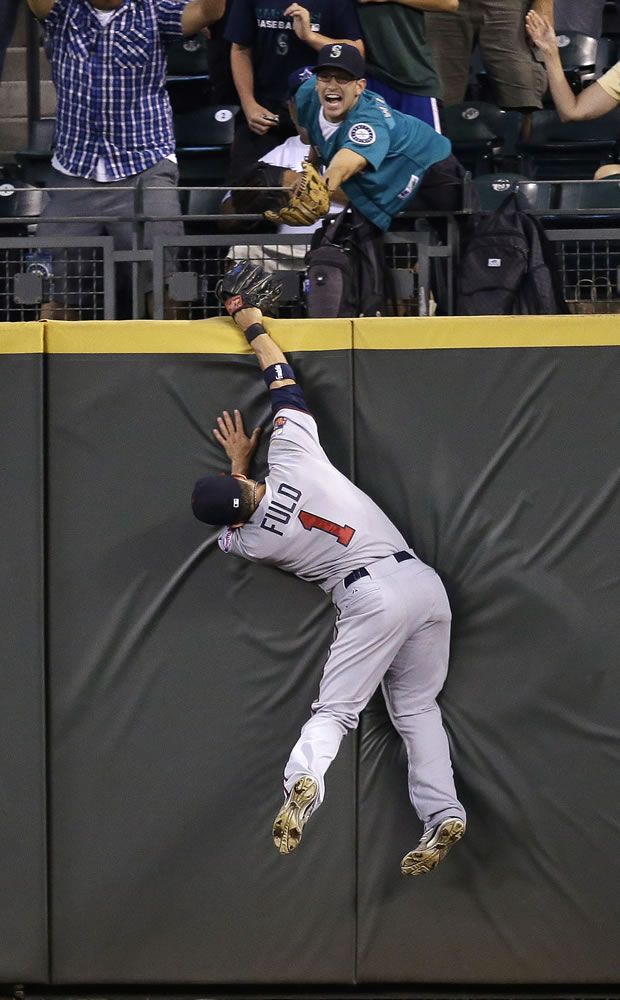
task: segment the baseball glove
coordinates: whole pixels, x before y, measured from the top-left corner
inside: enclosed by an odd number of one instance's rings
[[[305,226],[313,224],[329,213],[330,203],[329,194],[327,186],[315,168],[309,161],[305,160],[302,167],[302,178],[296,190],[285,205],[276,212],[267,210],[264,214],[266,218],[273,222],[299,226]]]
[[[219,282],[216,287],[216,296],[231,316],[243,308],[257,307],[263,312],[269,312],[280,296],[282,289],[282,285],[251,261],[242,261],[235,264]]]

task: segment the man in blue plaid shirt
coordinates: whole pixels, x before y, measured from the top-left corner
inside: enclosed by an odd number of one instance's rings
[[[73,236],[113,235],[116,250],[132,249],[137,184],[142,188],[142,212],[162,221],[145,225],[144,247],[152,246],[153,235],[173,238],[183,234],[177,188],[178,178],[172,112],[165,85],[167,72],[167,47],[184,35],[192,35],[223,15],[226,0],[27,0],[32,11],[43,23],[57,96],[56,145],[53,161],[55,190],[41,216],[39,234]],[[79,298],[71,286],[71,262],[65,262],[66,276],[55,281],[54,301],[43,305],[42,317],[72,317]],[[106,216],[106,222],[86,221],[83,216]],[[53,217],[70,217],[75,221],[54,223]]]

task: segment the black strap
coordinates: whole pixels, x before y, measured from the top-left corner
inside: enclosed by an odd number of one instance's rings
[[[369,570],[363,567],[353,571],[346,576],[343,581],[344,588],[347,588],[354,582],[359,579],[370,575]],[[393,554],[393,558],[399,563],[414,558],[414,556],[409,552],[405,550]]]
[[[346,576],[343,581],[344,587],[347,588],[354,582],[359,579],[370,575],[367,569],[362,567],[362,568],[353,571]]]

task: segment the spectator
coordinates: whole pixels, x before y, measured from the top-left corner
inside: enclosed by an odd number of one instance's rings
[[[258,262],[267,273],[285,269],[302,268],[305,255],[309,247],[311,234],[321,225],[321,221],[309,226],[294,226],[282,224],[277,228],[280,235],[307,237],[309,243],[292,245],[281,244],[260,246],[242,245],[231,247],[227,255],[228,260],[250,259]],[[259,158],[261,162],[285,168],[283,186],[291,187],[297,179],[304,161],[310,155],[310,147],[298,133]],[[255,192],[228,192],[222,203],[223,215],[263,212],[266,206],[264,193],[259,189]],[[312,75],[311,68],[305,67],[294,72],[289,78],[288,110],[295,127],[297,124],[294,97],[300,85]],[[222,231],[247,231],[247,223],[223,220]],[[340,196],[336,193],[330,204],[330,214],[335,214],[343,210],[344,204],[334,199]],[[243,180],[255,175],[256,164],[249,168]]]
[[[297,119],[327,166],[325,177],[331,192],[340,188],[361,213],[383,231],[388,229],[395,214],[412,206],[412,198],[416,197],[416,207],[450,212],[460,208],[464,170],[452,154],[449,140],[418,119],[392,110],[380,96],[366,90],[364,61],[357,48],[346,44],[325,46],[319,54],[313,80],[305,81],[296,94]]]
[[[620,176],[620,164],[616,163],[608,163],[600,166],[593,175],[593,180],[600,180],[616,178]]]
[[[576,94],[572,90],[565,76],[559,53],[555,31],[550,19],[531,10],[527,15],[526,22],[529,37],[542,55],[546,66],[551,94],[560,118],[564,121],[580,121],[599,117],[614,109],[620,102],[620,61],[594,83]]]
[[[0,81],[2,80],[4,61],[7,49],[11,42],[15,29],[20,0],[3,0],[0,12]]]
[[[238,96],[232,76],[230,61],[230,43],[225,37],[225,30],[228,12],[231,5],[231,0],[226,0],[226,8],[224,16],[205,30],[208,38],[207,45],[208,63],[211,87],[211,96],[213,104],[238,104]]]
[[[365,42],[368,89],[383,96],[392,109],[417,117],[441,132],[437,102],[440,86],[431,51],[426,39],[424,11],[429,10],[455,12],[458,8],[460,0],[358,0],[358,12]]]
[[[354,0],[315,0],[311,11],[297,3],[275,2],[268,8],[262,8],[256,0],[232,0],[225,35],[232,43],[231,66],[242,109],[237,122],[231,160],[231,174],[234,183],[246,166],[295,133],[295,128],[286,109],[287,83],[289,74],[300,67],[315,61],[317,50],[333,41],[354,43],[363,53],[362,35]]]
[[[460,0],[458,12],[429,12],[425,15],[429,42],[441,83],[441,94],[444,105],[458,104],[464,101],[469,80],[472,53],[475,43],[479,44],[485,67],[494,86],[498,105],[503,108],[527,111],[542,107],[542,97],[547,87],[544,70],[528,43],[524,27],[524,16],[530,5],[539,12],[553,18],[553,0],[497,0]]]
[[[171,109],[166,89],[166,45],[185,35],[192,35],[223,14],[225,0],[27,0],[34,15],[43,20],[57,98],[55,169],[54,189],[41,217],[44,221],[37,230],[47,236],[94,236],[111,233],[119,250],[131,249],[134,232],[133,220],[136,187],[142,187],[144,214],[162,219],[145,227],[145,245],[149,246],[154,234],[175,237],[183,233],[177,189],[178,173]],[[62,280],[56,280],[54,300],[43,305],[42,316],[75,317],[70,308],[80,300],[70,297]],[[109,223],[83,221],[83,216],[110,216]],[[75,217],[75,222],[54,223],[53,217]],[[67,273],[74,266],[64,262]]]

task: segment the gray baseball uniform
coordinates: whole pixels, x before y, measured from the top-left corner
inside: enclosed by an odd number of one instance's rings
[[[406,744],[409,764],[409,790],[412,803],[426,829],[449,816],[466,818],[456,795],[447,740],[436,699],[444,683],[448,665],[451,612],[444,588],[436,572],[416,557],[401,534],[376,504],[333,466],[321,446],[312,414],[287,404],[286,389],[271,390],[276,414],[268,455],[269,470],[263,498],[252,517],[239,528],[226,528],[219,537],[220,549],[252,561],[270,563],[318,585],[330,593],[337,612],[335,635],[323,672],[317,700],[286,765],[284,777],[287,793],[301,775],[312,774],[319,786],[316,808],[325,795],[325,775],[347,730],[356,728],[360,713],[381,682],[392,722]]]

